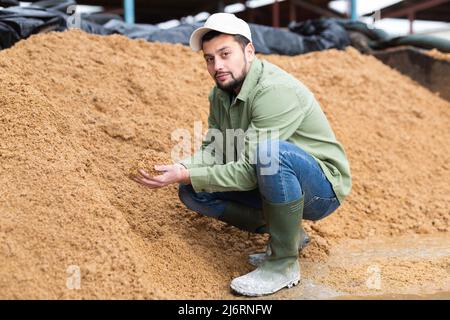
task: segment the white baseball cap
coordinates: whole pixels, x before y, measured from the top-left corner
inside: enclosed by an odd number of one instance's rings
[[[203,27],[198,28],[191,34],[190,41],[190,46],[193,51],[198,51],[202,49],[202,37],[207,33],[212,30],[218,31],[224,33],[234,35],[238,34],[243,36],[251,42],[252,41],[250,28],[248,24],[243,20],[237,17],[233,14],[227,13],[217,13],[210,16],[206,21]]]

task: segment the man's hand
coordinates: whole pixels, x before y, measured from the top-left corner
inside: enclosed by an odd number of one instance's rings
[[[139,175],[133,177],[133,180],[144,186],[151,188],[159,188],[175,183],[179,183],[190,184],[189,172],[183,165],[179,164],[172,165],[156,165],[154,169],[163,173],[157,176],[151,177],[147,172],[142,169],[138,170]]]

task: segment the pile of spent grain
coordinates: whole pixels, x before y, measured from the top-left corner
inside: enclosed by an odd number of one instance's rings
[[[0,53],[0,272],[1,298],[229,298],[229,280],[252,269],[246,262],[246,255],[254,250],[263,248],[266,238],[246,233],[188,210],[178,201],[176,185],[156,190],[146,189],[129,179],[129,173],[139,166],[151,166],[169,158],[175,142],[170,139],[173,129],[184,128],[193,131],[194,121],[202,121],[205,129],[208,112],[207,95],[213,83],[207,73],[202,56],[181,45],[149,43],[118,36],[94,36],[77,30],[33,36]],[[367,237],[449,232],[450,174],[450,104],[373,58],[349,49],[345,51],[332,50],[293,57],[268,56],[264,58],[280,66],[300,79],[315,93],[349,157],[353,176],[353,190],[347,201],[331,217],[315,223],[305,223],[314,241],[302,255],[302,262],[326,262],[329,249],[348,239],[363,239]],[[71,290],[74,274],[80,268],[80,290]]]

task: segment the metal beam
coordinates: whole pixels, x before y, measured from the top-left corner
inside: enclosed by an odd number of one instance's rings
[[[135,23],[135,5],[134,0],[124,0],[124,14],[125,22],[128,23],[132,24]]]
[[[383,11],[387,11],[388,7],[383,10],[382,8],[381,12],[381,18],[396,17],[405,16],[409,16],[411,11],[412,12],[416,12],[425,10],[442,4],[450,2],[450,0],[424,0],[418,3],[409,5],[391,12],[383,13]]]
[[[217,0],[217,12],[224,12],[225,10],[225,5],[223,0],[219,0],[218,2]]]
[[[280,9],[278,0],[275,0],[275,1],[272,6],[272,26],[278,28],[280,25]]]
[[[415,13],[414,11],[410,11],[408,14],[409,26],[409,33],[412,34],[414,33],[413,25],[415,18]]]
[[[358,19],[357,10],[357,1],[355,0],[348,0],[350,3],[350,15],[351,21],[356,21]]]
[[[289,18],[290,22],[295,21],[297,20],[296,11],[297,9],[295,5],[292,1],[293,0],[289,0]]]

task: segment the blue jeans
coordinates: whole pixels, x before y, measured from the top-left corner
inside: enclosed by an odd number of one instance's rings
[[[258,155],[255,167],[258,182],[258,188],[250,191],[214,192],[195,192],[192,185],[179,185],[179,199],[190,209],[203,215],[218,218],[222,215],[228,201],[234,201],[258,209],[262,209],[262,197],[267,201],[274,203],[286,203],[300,199],[304,194],[304,204],[303,219],[316,221],[322,219],[330,214],[338,208],[340,204],[330,183],[315,159],[294,144],[284,141],[274,141],[279,144],[276,152],[270,147],[273,141],[259,144],[257,154],[266,157],[266,161],[261,161]],[[264,174],[264,169],[274,163],[278,163],[278,170],[273,174]]]

